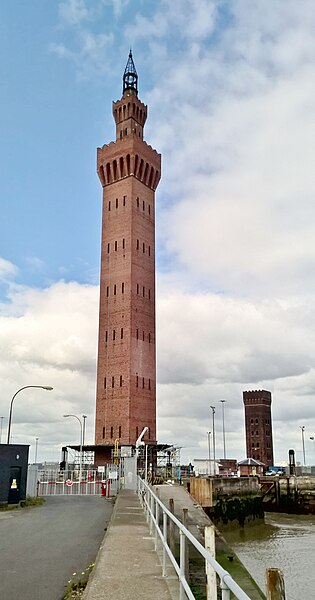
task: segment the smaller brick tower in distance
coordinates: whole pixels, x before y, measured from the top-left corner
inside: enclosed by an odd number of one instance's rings
[[[271,409],[271,392],[264,390],[255,390],[253,391],[243,391],[243,398],[245,413],[246,445],[247,457],[262,461],[268,468],[274,464],[273,451],[272,426]]]
[[[138,97],[138,77],[130,50],[123,78],[123,93],[121,99],[113,103],[113,115],[116,126],[116,140],[97,150],[97,170],[103,190],[102,238],[97,386],[96,402],[95,455],[95,464],[103,464],[110,461],[114,445],[134,447],[137,439],[144,427],[148,428],[144,440],[153,447],[156,443],[156,363],[155,340],[155,192],[161,175],[161,156],[144,141],[143,131],[147,116],[147,108]]]

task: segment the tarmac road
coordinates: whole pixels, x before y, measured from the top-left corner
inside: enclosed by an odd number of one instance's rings
[[[110,518],[113,506],[111,501],[99,496],[54,496],[46,498],[45,505],[0,513],[0,600],[61,600],[68,580],[72,577],[73,572],[81,572],[92,562],[94,562]]]

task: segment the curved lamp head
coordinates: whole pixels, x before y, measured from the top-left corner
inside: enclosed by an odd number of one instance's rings
[[[53,390],[53,387],[49,386],[41,386],[43,390],[44,389],[49,391]]]

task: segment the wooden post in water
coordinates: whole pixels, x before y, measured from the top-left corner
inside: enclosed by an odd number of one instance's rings
[[[212,566],[206,561],[207,590],[207,600],[212,600],[217,598],[217,589],[216,572]],[[205,527],[205,547],[214,559],[215,557],[215,527],[212,525]]]
[[[267,600],[285,600],[285,587],[283,573],[278,569],[274,568],[266,569],[266,578],[267,596]]]
[[[175,525],[171,519],[169,519],[169,547],[174,557],[175,555]],[[169,502],[169,510],[174,516],[174,499],[170,497]]]
[[[185,538],[185,577],[188,584],[190,579],[189,574],[189,542],[187,538]],[[183,524],[188,530],[188,510],[187,508],[183,508]]]

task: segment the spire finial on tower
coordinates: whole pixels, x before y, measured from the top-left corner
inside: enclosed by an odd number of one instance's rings
[[[133,93],[136,95],[138,94],[138,77],[134,63],[132,55],[132,51],[130,47],[130,50],[128,60],[125,69],[123,77],[123,96],[126,92]]]

